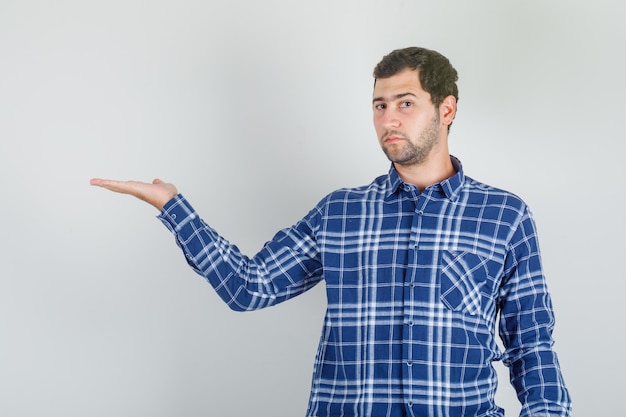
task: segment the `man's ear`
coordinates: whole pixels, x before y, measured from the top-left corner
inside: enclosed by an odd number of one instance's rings
[[[457,108],[457,103],[455,97],[451,95],[445,97],[439,107],[439,113],[442,124],[449,126],[451,125],[455,117]]]

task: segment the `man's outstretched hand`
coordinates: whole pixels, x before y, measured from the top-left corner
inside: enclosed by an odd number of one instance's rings
[[[120,181],[96,178],[90,179],[90,184],[94,186],[98,186],[116,192],[131,195],[152,205],[160,211],[166,203],[178,194],[176,187],[172,184],[163,182],[159,179],[155,179],[152,183],[148,183],[137,181]]]

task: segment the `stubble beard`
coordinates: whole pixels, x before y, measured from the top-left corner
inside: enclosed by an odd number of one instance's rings
[[[383,150],[389,160],[394,163],[404,166],[415,165],[420,165],[427,161],[433,149],[437,147],[440,132],[439,119],[439,115],[435,114],[432,119],[431,124],[421,132],[416,142],[412,142],[406,134],[396,131],[388,131],[383,135],[383,139],[390,135],[398,136],[404,139],[401,143],[397,143],[389,146],[383,145]]]

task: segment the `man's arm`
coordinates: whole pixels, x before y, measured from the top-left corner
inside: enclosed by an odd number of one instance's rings
[[[545,417],[569,417],[571,410],[571,400],[563,379],[556,354],[553,350],[553,340],[554,314],[542,267],[535,226],[530,213],[526,211],[516,229],[511,241],[505,265],[505,275],[500,297],[500,334],[505,347],[504,363],[510,368],[511,380],[522,406],[520,417],[540,416]]]
[[[318,250],[309,221],[305,218],[292,227],[281,230],[252,258],[248,258],[234,245],[229,242],[203,221],[183,196],[179,194],[175,186],[157,179],[150,183],[135,181],[119,181],[94,178],[89,183],[112,191],[131,195],[152,205],[160,211],[159,218],[175,236],[177,243],[183,252],[189,265],[212,285],[222,299],[234,310],[241,311],[259,309],[285,301],[315,286],[322,279],[322,270]],[[309,215],[315,216],[317,210],[312,210]]]
[[[124,194],[128,194],[148,203],[161,211],[164,205],[178,194],[177,188],[172,184],[163,182],[159,179],[154,179],[152,183],[148,183],[137,181],[121,181],[96,178],[90,179],[90,184],[94,186],[98,186],[112,191]]]

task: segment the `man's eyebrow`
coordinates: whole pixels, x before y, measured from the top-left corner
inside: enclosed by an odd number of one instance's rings
[[[416,98],[418,97],[414,94],[410,92],[404,92],[406,93],[401,93],[397,94],[394,96],[392,96],[390,101],[392,101],[400,99],[407,96],[412,96]],[[380,101],[386,101],[384,97],[376,97],[371,101],[374,103]]]

